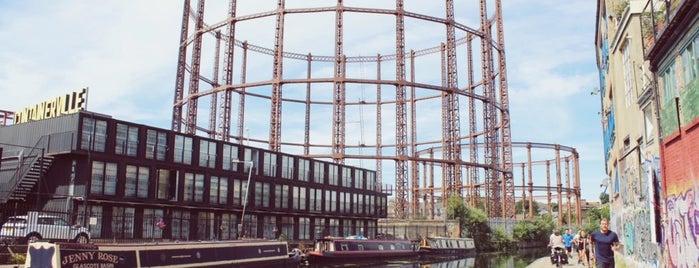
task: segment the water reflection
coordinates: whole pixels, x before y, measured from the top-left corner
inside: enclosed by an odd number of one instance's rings
[[[537,259],[547,255],[546,248],[542,249],[523,249],[510,254],[502,253],[481,253],[474,257],[470,257],[457,259],[453,258],[420,259],[396,260],[373,261],[369,262],[355,263],[314,264],[310,264],[305,267],[316,268],[356,267],[377,268],[384,268],[388,267],[397,268],[473,268],[477,267],[510,268],[524,268]]]

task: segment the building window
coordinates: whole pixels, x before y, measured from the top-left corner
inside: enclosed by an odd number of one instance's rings
[[[104,223],[103,220],[103,213],[102,215],[103,210],[102,206],[96,205],[91,205],[87,207],[87,212],[88,213],[78,213],[76,222],[80,223],[84,226],[88,226],[89,221],[87,220],[92,218],[96,219],[97,224],[93,225],[90,225],[89,232],[92,239],[102,238],[102,227]],[[78,211],[86,211],[82,203],[78,204]]]
[[[292,179],[293,178],[294,170],[294,158],[290,156],[284,155],[283,154],[281,158],[282,162],[281,164],[282,166],[282,175],[281,173],[282,178],[288,179]]]
[[[347,212],[346,208],[348,203],[347,199],[346,201],[346,196],[344,192],[339,192],[339,212],[343,214]]]
[[[314,178],[313,182],[322,184],[323,182],[324,184],[324,177],[325,169],[324,171],[325,163],[317,161],[315,162],[314,163],[314,171],[313,169]]]
[[[290,190],[289,185],[281,185],[277,184],[275,187],[275,207],[277,208],[284,209],[288,209],[289,197],[290,193],[289,188]]]
[[[276,217],[272,216],[263,216],[263,237],[267,239],[275,239],[276,233],[274,232],[278,232],[277,228]]]
[[[654,140],[653,133],[654,129],[654,125],[653,114],[651,105],[647,105],[643,110],[644,118],[644,139],[646,143],[650,143]]]
[[[138,128],[134,126],[130,126],[125,124],[118,123],[117,126],[116,136],[115,153],[121,155],[125,155],[135,157],[137,153],[138,143]]]
[[[299,217],[299,233],[297,238],[295,239],[303,240],[307,240],[311,239],[310,228],[310,218],[306,217]]]
[[[198,223],[197,228],[198,233],[196,238],[199,240],[214,240],[215,238],[215,223],[215,216],[213,212],[205,212],[201,211],[203,212],[199,212],[196,221]]]
[[[257,169],[253,168],[253,174],[258,175],[258,170],[260,170],[259,157],[259,151],[255,149],[247,148],[245,148],[244,153],[244,161],[246,162],[251,161],[256,168]],[[250,164],[245,164],[245,166],[244,171],[247,173],[250,167]]]
[[[270,207],[270,197],[271,199],[270,192],[270,184],[268,183],[260,182],[256,182],[252,184],[255,185],[255,205],[259,208],[266,208]]]
[[[338,219],[333,218],[329,219],[329,235],[332,236],[341,236],[341,234],[339,232],[339,219]]]
[[[196,174],[195,177],[194,199],[195,202],[203,202],[205,176],[202,174]]]
[[[210,179],[209,202],[212,204],[227,204],[228,190],[228,178],[215,176],[211,176]]]
[[[336,212],[337,210],[337,193],[336,191],[326,190],[325,193],[326,202],[325,207],[325,212]]]
[[[355,169],[354,188],[359,189],[363,189],[364,179],[364,170],[359,169]]]
[[[329,164],[328,172],[328,176],[329,184],[332,185],[339,185],[339,168],[337,165],[333,164]]]
[[[111,227],[114,238],[119,239],[130,239],[134,238],[135,208],[117,207],[112,207],[112,221]]]
[[[633,64],[631,57],[630,48],[630,42],[626,42],[622,49],[623,57],[624,78],[625,100],[625,104],[628,109],[635,101],[634,82],[635,84]]]
[[[678,87],[675,63],[674,62],[661,74],[663,85],[662,83],[663,95],[663,104],[667,105],[677,97],[679,96],[678,91]]]
[[[298,180],[301,181],[309,181],[310,175],[309,177],[310,167],[310,160],[306,159],[298,159],[299,166],[298,169]]]
[[[322,210],[322,190],[320,189],[310,189],[310,211],[319,212],[323,211]]]
[[[126,174],[125,191],[124,195],[127,197],[133,197],[146,198],[148,197],[149,175],[149,169],[145,167],[130,165],[126,165]]]
[[[81,149],[94,151],[101,152],[105,152],[107,135],[107,122],[103,120],[99,120],[92,118],[83,117],[83,121],[81,133]]]
[[[345,187],[350,188],[353,186],[352,181],[352,169],[349,167],[342,167],[342,186]]]
[[[90,193],[94,194],[103,195],[116,195],[117,175],[117,163],[108,163],[97,161],[92,162],[92,169],[91,182]]]
[[[148,159],[165,160],[165,156],[167,148],[167,135],[165,132],[149,129],[146,132],[146,146],[145,157]]]
[[[307,201],[306,194],[306,189],[307,188],[303,187],[294,186],[293,189],[293,194],[292,199],[294,203],[293,204],[293,209],[296,210],[306,210],[307,208],[306,199]]]
[[[216,142],[204,140],[200,140],[200,145],[199,164],[201,167],[216,168],[216,151],[217,149]]]
[[[285,234],[287,237],[291,238],[295,237],[294,228],[294,221],[293,217],[281,217],[282,222],[281,223],[281,233]]]
[[[236,171],[238,170],[238,164],[239,158],[238,153],[239,149],[238,146],[227,144],[223,144],[222,168],[225,170]],[[234,160],[236,161],[234,164]]]
[[[276,169],[277,163],[277,155],[274,153],[269,152],[265,152],[263,153],[264,157],[264,160],[263,175],[271,177],[276,177],[277,175]]]
[[[684,50],[682,53],[682,63],[683,71],[684,85],[688,85],[697,79],[699,75],[699,36],[697,36]]]
[[[188,137],[180,135],[175,135],[174,154],[174,162],[178,163],[191,164],[192,153],[193,149],[192,146],[193,142],[191,137]]]
[[[376,191],[377,184],[375,176],[375,173],[371,172],[367,172],[366,177],[366,182],[365,189],[373,191]]]
[[[163,209],[144,208],[143,213],[142,228],[142,238],[162,238],[163,233],[162,229],[156,227],[156,223],[161,220],[167,223],[164,217]]]
[[[171,229],[171,239],[178,240],[187,241],[190,239],[189,236],[191,216],[189,211],[183,210],[173,210],[172,212],[171,223],[169,224],[172,228]]]
[[[202,174],[185,173],[184,184],[184,201],[192,202],[190,201],[199,202],[203,202],[204,188],[204,175]]]
[[[244,198],[246,189],[245,182],[242,181],[238,179],[233,179],[233,195],[232,204],[237,206],[242,204],[241,200]]]
[[[237,214],[223,213],[221,217],[221,223],[219,227],[220,233],[220,239],[224,240],[237,239]]]
[[[158,169],[157,174],[158,178],[157,187],[157,198],[163,200],[177,201],[177,180],[176,171],[174,171],[163,169]]]
[[[344,193],[344,201],[343,199],[344,204],[343,213],[351,213],[351,201],[352,203],[351,197],[351,193],[346,193],[348,192]]]

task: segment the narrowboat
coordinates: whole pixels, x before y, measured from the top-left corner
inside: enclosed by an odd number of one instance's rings
[[[421,240],[419,247],[419,252],[421,256],[465,256],[476,253],[475,244],[473,238],[462,238],[440,237],[426,237]]]
[[[418,253],[416,246],[411,241],[394,239],[390,240],[375,239],[371,239],[361,236],[349,236],[347,237],[326,237],[316,241],[313,249],[306,254],[307,258],[310,263],[322,262],[345,261],[360,262],[364,260],[370,260],[374,261],[378,260],[417,257]]]
[[[231,241],[195,242],[178,242],[135,244],[88,244],[37,242],[29,244],[25,266],[32,267],[90,268],[95,267],[103,268],[164,267],[263,267],[292,265],[301,261],[301,256],[296,256],[288,250],[288,245],[286,241],[266,240],[235,240]]]

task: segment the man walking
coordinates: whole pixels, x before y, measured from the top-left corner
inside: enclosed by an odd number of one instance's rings
[[[566,233],[563,235],[564,243],[568,257],[572,257],[572,241],[574,237],[573,236],[571,232],[571,229],[566,229]]]
[[[609,223],[607,219],[601,219],[600,224],[600,230],[596,231],[591,234],[591,241],[593,245],[595,254],[596,264],[596,268],[612,268],[615,266],[614,257],[614,251],[618,251],[621,246],[619,243],[619,240],[617,234],[609,229]]]

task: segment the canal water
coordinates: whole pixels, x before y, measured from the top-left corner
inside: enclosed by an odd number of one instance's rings
[[[547,256],[547,251],[545,247],[540,249],[523,249],[510,253],[481,253],[476,256],[458,259],[454,258],[447,258],[424,260],[420,259],[400,260],[392,260],[358,263],[324,264],[310,264],[302,267],[317,268],[357,267],[376,268],[475,268],[523,268],[540,258]]]

